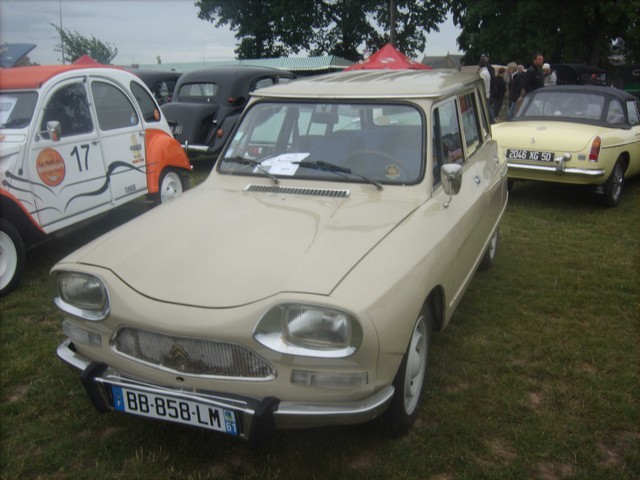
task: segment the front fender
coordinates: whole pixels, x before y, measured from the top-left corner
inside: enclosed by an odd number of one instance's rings
[[[185,151],[176,140],[164,131],[156,129],[148,129],[145,133],[145,140],[147,172],[147,182],[149,194],[157,193],[159,188],[159,180],[163,170],[167,167],[172,167],[189,171],[193,169]]]

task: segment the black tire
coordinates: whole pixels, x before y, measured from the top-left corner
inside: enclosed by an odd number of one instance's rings
[[[603,185],[603,191],[600,197],[600,203],[607,207],[614,207],[619,204],[624,188],[624,166],[622,160],[618,158],[608,179]]]
[[[508,180],[507,178],[507,188],[509,193],[511,193],[513,190],[515,183],[515,179],[513,179],[509,178]]]
[[[424,386],[427,377],[429,356],[433,326],[433,314],[429,306],[425,305],[415,324],[407,349],[393,383],[395,391],[389,406],[382,419],[389,432],[395,436],[406,435],[414,424],[419,413],[422,402]]]
[[[494,265],[497,253],[499,241],[499,231],[496,227],[496,229],[492,236],[482,259],[479,266],[479,270],[483,271],[490,269]]]
[[[170,201],[179,196],[188,189],[189,185],[188,177],[182,175],[177,169],[171,168],[165,168],[162,172],[159,179],[159,190],[154,197],[154,203],[157,205]]]
[[[25,263],[25,246],[22,238],[16,228],[10,223],[4,219],[0,219],[0,296],[5,295],[11,291],[18,285],[24,269]]]

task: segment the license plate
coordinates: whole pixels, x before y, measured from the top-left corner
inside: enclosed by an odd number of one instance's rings
[[[151,393],[119,386],[111,385],[115,410],[135,415],[184,424],[226,433],[234,436],[238,435],[236,413],[232,410],[216,407],[199,402],[155,393]]]
[[[173,135],[178,135],[182,134],[183,128],[183,126],[178,124],[179,125],[170,125],[170,128]]]
[[[553,162],[554,156],[552,152],[546,152],[534,151],[515,149],[507,149],[507,159],[531,160],[536,161],[549,162]]]

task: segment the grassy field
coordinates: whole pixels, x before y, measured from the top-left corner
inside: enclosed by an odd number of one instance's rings
[[[55,348],[62,339],[61,316],[53,307],[48,288],[48,271],[58,259],[99,234],[146,210],[144,202],[131,204],[72,235],[56,239],[29,252],[27,271],[21,289],[0,300],[0,407],[1,435],[0,478],[101,478],[376,479],[587,478],[640,479],[640,330],[639,323],[640,181],[629,182],[621,206],[612,210],[595,206],[590,196],[581,190],[530,183],[516,184],[502,227],[498,258],[494,269],[477,274],[450,325],[434,337],[430,375],[424,403],[416,428],[403,439],[386,438],[375,422],[366,425],[279,432],[274,442],[256,451],[243,442],[191,428],[150,421],[116,413],[98,414],[89,403],[78,377],[55,358]],[[204,176],[207,165],[198,166],[198,179]]]

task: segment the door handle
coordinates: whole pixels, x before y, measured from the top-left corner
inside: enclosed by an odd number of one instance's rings
[[[474,175],[474,180],[477,185],[480,185],[481,183],[481,179],[477,174],[475,177]]]

